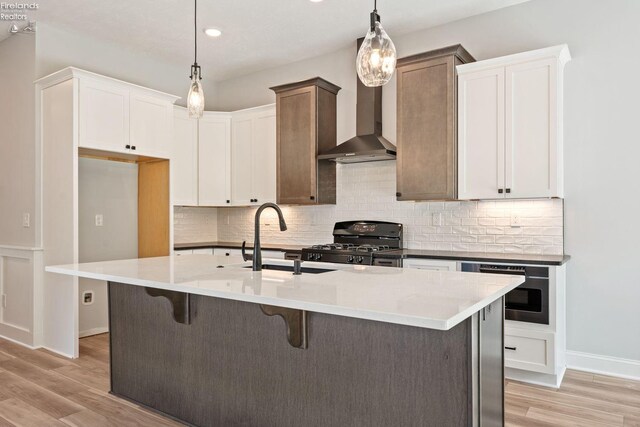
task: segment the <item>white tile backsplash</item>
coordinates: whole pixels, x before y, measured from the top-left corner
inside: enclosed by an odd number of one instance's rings
[[[215,241],[219,240],[217,232],[217,209],[213,208],[187,207],[180,207],[176,206],[174,209],[174,243],[187,243],[198,242]]]
[[[544,254],[563,254],[563,201],[558,199],[502,201],[418,202],[398,202],[395,197],[396,161],[338,165],[337,177],[338,183],[337,204],[329,206],[282,206],[288,226],[287,232],[280,232],[275,212],[268,210],[263,213],[262,241],[270,243],[314,244],[332,241],[332,229],[335,221],[352,220],[384,220],[404,223],[404,244],[407,248],[485,252]],[[253,223],[255,208],[219,208],[217,212],[218,222],[217,238],[221,241],[253,240]],[[183,231],[199,241],[208,240],[202,236],[210,232],[211,221],[199,216],[212,215],[209,208],[195,214],[188,208],[179,208],[188,211],[182,220],[190,219],[178,229],[176,217],[176,242],[179,231]],[[511,215],[520,216],[521,227],[511,227]],[[180,234],[179,241],[188,241],[189,237]],[[440,222],[434,224],[434,214],[439,214]],[[198,225],[205,228],[201,233],[196,230]]]

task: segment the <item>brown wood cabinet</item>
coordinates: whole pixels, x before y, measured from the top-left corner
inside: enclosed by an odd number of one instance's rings
[[[399,59],[397,63],[397,200],[451,200],[457,198],[457,84],[455,66],[476,60],[460,45],[452,46]]]
[[[336,200],[336,163],[331,161],[317,161],[317,153],[336,146],[336,95],[341,88],[323,79],[318,77],[308,80],[270,88],[276,93],[277,172],[277,204],[334,204]]]

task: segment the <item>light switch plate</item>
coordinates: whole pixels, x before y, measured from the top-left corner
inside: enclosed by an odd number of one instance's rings
[[[101,214],[96,214],[95,217],[95,225],[99,227],[102,227],[103,225],[103,215]]]
[[[439,212],[437,212],[432,214],[432,225],[437,226],[441,226],[442,224],[442,214]]]
[[[28,213],[23,213],[22,224],[23,227],[25,228],[29,228],[30,226],[30,214]]]

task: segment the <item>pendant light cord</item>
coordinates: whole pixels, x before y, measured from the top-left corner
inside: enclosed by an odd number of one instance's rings
[[[374,0],[374,12],[377,12],[377,0]]]
[[[197,0],[194,0],[194,44],[195,48],[194,55],[194,63],[197,64]]]

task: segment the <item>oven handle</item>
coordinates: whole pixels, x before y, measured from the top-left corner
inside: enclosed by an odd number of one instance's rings
[[[488,269],[481,267],[480,266],[479,271],[479,272],[484,273],[504,274],[521,275],[525,275],[525,269],[512,270],[496,269]]]

